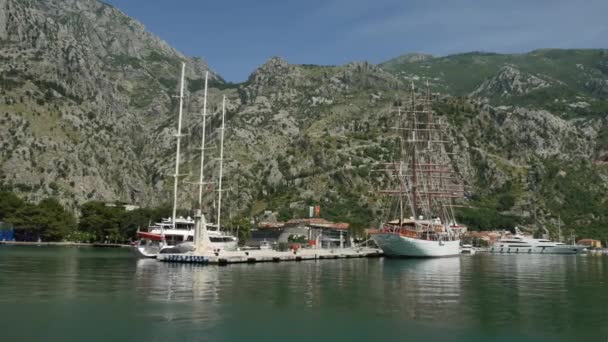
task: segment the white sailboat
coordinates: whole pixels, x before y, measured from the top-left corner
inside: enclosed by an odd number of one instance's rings
[[[386,165],[386,170],[396,181],[399,189],[382,191],[397,199],[398,218],[387,222],[375,233],[370,236],[388,257],[438,257],[455,256],[459,254],[460,234],[466,228],[457,224],[451,202],[453,198],[463,197],[464,191],[461,180],[452,167],[445,145],[446,125],[436,120],[431,105],[431,90],[427,90],[426,99],[421,103],[417,103],[415,89],[412,83],[411,103],[409,109],[403,112],[399,109],[398,131],[401,139],[400,160]],[[404,215],[408,210],[410,214],[408,219]]]
[[[155,258],[159,253],[168,253],[185,252],[193,249],[192,243],[194,239],[195,229],[195,222],[190,218],[177,217],[177,204],[180,160],[181,134],[183,111],[184,85],[185,71],[185,63],[182,62],[180,87],[178,123],[175,165],[172,217],[171,219],[164,219],[157,223],[149,227],[147,231],[137,231],[141,241],[137,246],[138,253],[145,257]],[[200,174],[199,183],[199,207],[202,207],[202,198],[204,182],[204,162],[206,119],[208,84],[208,72],[205,73],[205,85],[203,115],[203,125]],[[209,243],[207,245],[214,249],[236,249],[238,240],[235,237],[223,234],[218,230],[208,232]],[[222,135],[222,154],[223,152],[223,133]],[[222,113],[225,117],[225,106]]]
[[[238,240],[236,237],[226,233],[221,230],[221,210],[223,170],[223,153],[225,122],[225,111],[226,99],[224,95],[222,105],[222,123],[220,129],[220,153],[219,164],[218,187],[217,223],[215,227],[211,224],[207,223],[203,216],[207,241],[201,245],[205,245],[211,252],[217,252],[223,250],[236,250],[238,246]],[[203,135],[201,147],[201,166],[199,180],[199,207],[203,213],[203,203],[202,201],[203,187],[208,184],[204,180],[204,156],[205,146],[206,112],[207,80],[207,75],[206,73],[205,90],[205,96],[203,114]],[[190,252],[195,250],[194,237],[194,229],[195,225],[193,220],[192,225],[192,237],[185,242],[170,248],[168,247],[161,249],[160,253],[181,253]]]

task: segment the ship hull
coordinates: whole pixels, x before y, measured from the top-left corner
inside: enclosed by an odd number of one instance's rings
[[[583,246],[567,245],[559,245],[561,246],[547,247],[498,247],[494,246],[489,249],[489,253],[506,254],[581,254],[584,248]]]
[[[377,233],[372,235],[372,238],[383,252],[385,256],[392,257],[417,257],[421,258],[448,257],[459,255],[459,250],[460,240],[442,241],[435,241],[418,239],[400,235],[396,233]]]
[[[159,254],[162,247],[163,246],[157,245],[139,245],[135,247],[138,253],[141,257],[148,258],[155,258]]]

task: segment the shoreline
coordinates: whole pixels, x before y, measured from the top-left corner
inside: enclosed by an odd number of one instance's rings
[[[131,245],[125,244],[121,244],[107,243],[109,244],[101,243],[92,243],[70,242],[39,242],[17,241],[0,241],[0,246],[4,245],[11,246],[48,246],[71,247],[88,247],[111,248],[122,248],[131,247]]]

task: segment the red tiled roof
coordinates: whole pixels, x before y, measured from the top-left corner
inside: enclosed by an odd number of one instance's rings
[[[345,230],[349,228],[349,223],[345,223],[341,222],[336,223],[326,220],[322,218],[308,218],[304,219],[292,219],[286,222],[286,224],[293,224],[304,223],[314,227],[325,228]]]

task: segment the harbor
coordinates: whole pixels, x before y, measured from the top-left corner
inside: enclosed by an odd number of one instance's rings
[[[571,341],[580,338],[599,340],[608,333],[605,323],[608,317],[603,305],[608,299],[605,289],[608,258],[567,255],[510,255],[488,254],[436,259],[351,258],[295,262],[238,263],[228,266],[160,262],[154,259],[136,258],[127,248],[71,248],[26,246],[10,247],[0,246],[0,304],[5,315],[0,323],[3,339],[18,341],[78,341],[177,340],[242,341],[254,337],[277,341],[333,340],[368,341],[373,339],[404,340],[523,341]],[[100,327],[100,322],[109,328],[102,335],[91,332]],[[445,322],[438,330],[433,323],[438,321]]]
[[[172,262],[202,264],[210,264],[225,265],[239,263],[277,262],[337,259],[355,258],[378,257],[383,255],[382,251],[377,248],[363,247],[344,247],[344,240],[340,234],[340,242],[338,246],[334,248],[323,248],[315,244],[315,248],[301,248],[299,244],[293,244],[289,250],[282,251],[269,248],[234,250],[227,250],[219,248],[215,248],[210,239],[206,221],[200,210],[197,210],[194,220],[195,224],[192,250],[184,253],[160,253],[155,256],[157,260],[163,262]],[[320,236],[317,236],[317,240],[320,240]]]

